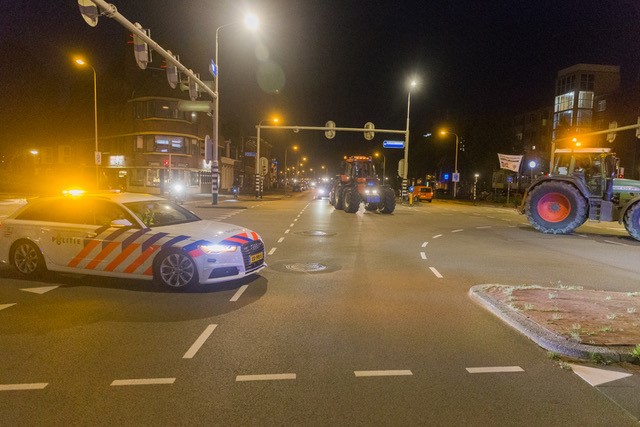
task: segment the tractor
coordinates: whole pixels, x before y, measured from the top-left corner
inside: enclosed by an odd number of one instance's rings
[[[618,177],[618,165],[619,161],[609,148],[577,148],[573,149],[556,149],[554,159],[554,164],[551,173],[536,179],[526,191],[520,209],[521,213],[526,214],[531,225],[536,229],[544,233],[559,234],[569,234],[584,223],[587,219],[600,222],[617,221],[623,224],[630,235],[636,240],[640,240],[640,181]]]
[[[375,171],[371,157],[363,156],[352,156],[345,160],[343,174],[336,176],[329,195],[329,201],[336,209],[351,213],[357,212],[362,202],[367,211],[377,211],[386,214],[393,213],[396,203],[394,190],[386,185],[381,185]]]

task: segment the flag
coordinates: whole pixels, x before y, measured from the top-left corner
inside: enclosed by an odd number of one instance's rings
[[[499,160],[501,169],[505,169],[510,170],[515,172],[519,172],[520,166],[523,156],[521,155],[506,155],[498,153]]]

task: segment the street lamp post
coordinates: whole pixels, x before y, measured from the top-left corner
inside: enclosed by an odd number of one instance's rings
[[[376,157],[382,156],[383,158],[383,183],[385,183],[386,179],[386,156],[377,152],[373,154]]]
[[[219,78],[220,70],[218,57],[219,47],[219,31],[223,28],[236,24],[240,21],[236,21],[217,27],[215,34],[215,56],[214,61],[217,71],[214,77],[214,90],[216,95],[215,102],[213,123],[212,154],[212,163],[211,167],[212,179],[212,204],[216,206],[218,202],[219,182],[218,136],[219,132]],[[258,21],[256,16],[252,14],[245,15],[245,24],[251,29],[257,29]]]
[[[455,136],[455,157],[454,168],[454,172],[458,177],[458,153],[459,137],[456,133],[448,131],[440,131],[441,135],[450,134]],[[454,188],[453,197],[456,198],[457,192],[457,181],[454,181]]]
[[[408,163],[409,141],[409,135],[410,113],[410,109],[411,89],[415,88],[417,84],[416,80],[412,80],[410,84],[410,88],[408,92],[407,107],[406,129],[405,134],[405,142],[404,157],[403,170],[402,193],[402,198],[405,199],[407,192]]]
[[[99,166],[101,162],[101,156],[99,156],[98,145],[98,132],[97,109],[97,77],[95,68],[91,64],[80,58],[75,59],[75,63],[82,66],[88,66],[92,69],[93,73],[93,80],[94,102],[94,144],[95,142],[94,160],[96,168],[96,186],[99,187],[100,179]]]

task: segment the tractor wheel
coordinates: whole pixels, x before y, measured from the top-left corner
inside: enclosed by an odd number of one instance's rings
[[[381,202],[379,206],[380,213],[386,214],[390,214],[395,210],[396,202],[395,195],[394,191],[390,188],[384,188],[381,197]]]
[[[587,217],[587,201],[577,189],[569,183],[558,181],[549,181],[541,184],[530,191],[525,205],[525,209],[529,222],[535,229],[544,233],[559,234],[569,234],[585,222]]]
[[[636,203],[636,204],[626,211],[623,222],[626,229],[631,236],[636,240],[640,240],[640,203]]]
[[[348,213],[354,213],[358,211],[360,203],[360,199],[357,190],[357,188],[353,187],[346,187],[343,193],[344,211]]]
[[[330,202],[334,207],[334,208],[338,210],[342,210],[344,208],[343,187],[340,185],[336,185],[332,194],[330,198]]]

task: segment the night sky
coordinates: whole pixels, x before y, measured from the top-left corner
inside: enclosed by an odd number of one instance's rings
[[[445,124],[465,138],[468,152],[491,156],[497,168],[495,151],[509,146],[504,126],[515,114],[553,103],[554,80],[558,70],[579,63],[620,65],[623,85],[630,85],[640,77],[640,2],[630,0],[536,1],[408,1],[386,2],[335,0],[309,1],[277,0],[256,2],[240,1],[162,0],[116,0],[112,2],[125,17],[151,29],[151,38],[180,56],[182,63],[210,80],[206,66],[214,54],[215,27],[240,20],[247,9],[259,15],[262,25],[258,34],[251,34],[240,24],[220,30],[220,114],[223,124],[244,137],[255,134],[254,124],[277,113],[288,124],[319,126],[332,119],[340,126],[361,127],[370,120],[379,128],[404,129],[406,121],[408,80],[415,76],[421,84],[411,95],[411,162],[420,174],[452,159],[454,152],[451,141],[421,137]],[[134,61],[127,31],[114,20],[102,16],[94,29],[85,24],[74,0],[3,1],[0,6],[0,78],[0,149],[21,147],[43,138],[88,138],[92,136],[92,73],[75,68],[70,59],[74,53],[86,54],[98,73],[99,99],[109,99],[114,83]],[[359,135],[342,133],[329,142],[321,133],[264,132],[263,136],[279,147],[298,142],[314,163],[335,165],[344,154],[368,154],[381,147],[383,139],[401,139],[380,134],[371,142]],[[403,156],[400,151],[386,150],[388,168]],[[473,173],[473,158],[464,158],[460,170]],[[153,67],[161,66],[161,57],[155,54]]]

